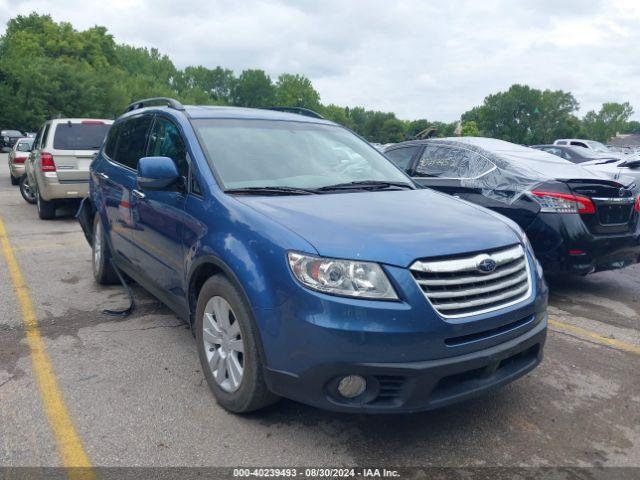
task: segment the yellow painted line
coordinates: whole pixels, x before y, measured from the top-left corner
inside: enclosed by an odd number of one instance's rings
[[[12,248],[3,222],[0,217],[0,244],[21,310],[34,371],[45,411],[56,442],[63,466],[69,469],[67,472],[70,479],[85,479],[90,480],[95,478],[90,462],[66,406],[55,375],[52,364],[39,330],[38,321],[28,288],[21,272]]]
[[[638,355],[640,355],[640,345],[630,343],[620,340],[609,338],[587,329],[580,327],[555,320],[549,319],[548,324],[555,330],[573,335],[580,338],[602,345],[604,345],[631,353]]]

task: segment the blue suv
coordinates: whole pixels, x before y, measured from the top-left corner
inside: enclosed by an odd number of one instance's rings
[[[511,221],[488,210],[417,185],[373,147],[348,130],[306,110],[300,113],[227,107],[183,106],[172,98],[136,101],[115,123],[91,167],[90,194],[77,214],[93,250],[93,274],[100,284],[116,283],[119,270],[144,287],[191,325],[205,377],[218,403],[232,412],[246,412],[266,406],[282,396],[327,409],[349,412],[408,412],[432,409],[471,397],[514,380],[536,367],[542,359],[547,323],[547,289],[539,265],[522,230]]]

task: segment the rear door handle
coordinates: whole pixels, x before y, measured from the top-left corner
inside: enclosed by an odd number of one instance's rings
[[[136,189],[133,189],[132,192],[132,194],[136,197],[140,199],[144,199],[146,196],[144,193]]]
[[[98,172],[97,175],[104,180],[108,180],[109,178],[109,176],[102,172]]]

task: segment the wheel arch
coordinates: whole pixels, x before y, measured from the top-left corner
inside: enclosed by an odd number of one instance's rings
[[[187,291],[188,309],[189,315],[188,320],[193,333],[193,328],[195,321],[195,315],[199,292],[206,281],[214,275],[224,275],[237,289],[247,306],[250,314],[250,320],[256,329],[258,341],[258,349],[262,362],[263,366],[267,366],[264,350],[262,343],[262,334],[256,320],[253,306],[245,290],[237,276],[229,266],[221,259],[213,255],[205,255],[197,259],[192,265],[187,278]]]

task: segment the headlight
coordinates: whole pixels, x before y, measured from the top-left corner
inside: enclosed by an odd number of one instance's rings
[[[398,297],[383,270],[378,264],[369,262],[353,261],[311,256],[293,252],[288,252],[288,258],[289,264],[294,275],[302,284],[312,289],[326,293],[338,295],[362,298],[391,300]]]

